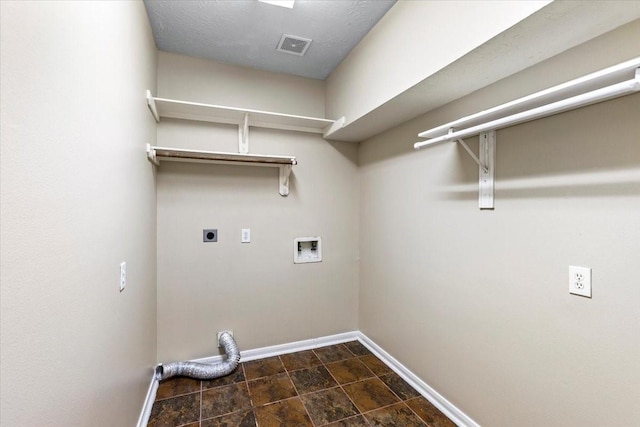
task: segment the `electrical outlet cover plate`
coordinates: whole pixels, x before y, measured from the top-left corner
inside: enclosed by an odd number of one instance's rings
[[[569,291],[571,294],[578,295],[586,297],[591,298],[592,295],[591,290],[591,269],[585,267],[569,266]]]
[[[241,243],[250,243],[251,241],[251,230],[249,229],[241,229]]]

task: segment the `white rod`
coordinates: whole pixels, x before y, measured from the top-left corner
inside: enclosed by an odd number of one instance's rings
[[[228,152],[212,151],[185,149],[153,146],[147,144],[147,153],[153,152],[154,158],[163,157],[167,157],[166,153],[173,154],[175,159],[179,159],[179,155],[182,154],[189,155],[189,154],[205,156],[225,156],[226,158],[238,161],[251,161],[252,159],[269,161],[270,160],[285,160],[290,162],[290,164],[297,164],[295,156],[268,155],[264,154],[249,154]]]
[[[240,113],[248,113],[254,115],[262,115],[274,117],[288,118],[306,120],[320,122],[327,125],[331,125],[336,121],[334,120],[322,118],[303,116],[267,111],[233,107],[211,104],[183,101],[165,98],[153,97],[154,101],[156,101],[169,104],[198,107],[214,109],[219,109],[228,111],[232,111]]]
[[[417,142],[413,145],[415,149],[419,149],[425,146],[477,135],[483,132],[494,130],[552,115],[609,99],[632,93],[640,90],[640,74],[636,78],[579,95],[529,110],[508,116],[445,135],[425,141]]]
[[[439,136],[447,133],[449,129],[463,126],[468,123],[481,120],[483,118],[497,115],[501,112],[506,113],[511,109],[528,105],[536,101],[542,101],[546,98],[554,95],[559,96],[563,93],[578,89],[582,86],[592,85],[599,81],[616,74],[620,74],[632,71],[636,68],[640,67],[640,56],[616,65],[552,87],[535,93],[465,117],[420,133],[418,136],[422,138],[430,138]]]

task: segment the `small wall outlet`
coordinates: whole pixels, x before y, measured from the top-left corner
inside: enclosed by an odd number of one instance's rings
[[[217,229],[203,229],[203,242],[217,242],[218,236],[218,234]]]
[[[121,293],[125,288],[126,286],[126,262],[121,262],[120,265],[120,276],[119,289]]]
[[[217,334],[218,348],[222,348],[222,345],[219,344],[220,339],[220,335],[224,332],[226,332],[230,333],[233,338],[234,335],[232,330],[224,330],[222,331],[218,331]]]
[[[250,243],[251,239],[251,230],[249,229],[242,229],[241,234],[241,243]]]
[[[578,295],[586,297],[591,298],[592,295],[591,290],[591,269],[585,267],[569,266],[569,291],[571,294]]]

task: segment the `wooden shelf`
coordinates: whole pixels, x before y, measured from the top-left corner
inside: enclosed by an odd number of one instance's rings
[[[195,162],[203,163],[226,164],[271,167],[279,167],[279,180],[280,186],[279,191],[282,196],[287,196],[289,193],[289,178],[292,166],[297,164],[296,158],[292,156],[286,156],[266,155],[194,150],[152,146],[147,143],[147,156],[149,160],[157,166],[160,166],[160,161]]]
[[[263,111],[216,105],[182,101],[157,97],[153,97],[150,91],[147,91],[147,104],[157,123],[162,117],[229,124],[242,125],[246,117],[248,117],[248,126],[316,133],[327,135],[343,126],[344,118],[337,121],[333,120]]]

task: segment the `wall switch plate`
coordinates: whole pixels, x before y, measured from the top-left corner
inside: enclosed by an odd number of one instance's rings
[[[569,266],[569,291],[571,294],[578,295],[586,297],[591,298],[592,295],[591,290],[591,269],[585,267]]]
[[[217,229],[203,229],[203,242],[217,242],[218,236],[218,234]]]
[[[121,264],[120,262],[120,277],[119,288],[120,292],[122,292],[126,286],[126,262],[122,262]]]
[[[241,243],[250,243],[251,239],[251,230],[249,229],[242,229],[241,239]]]

